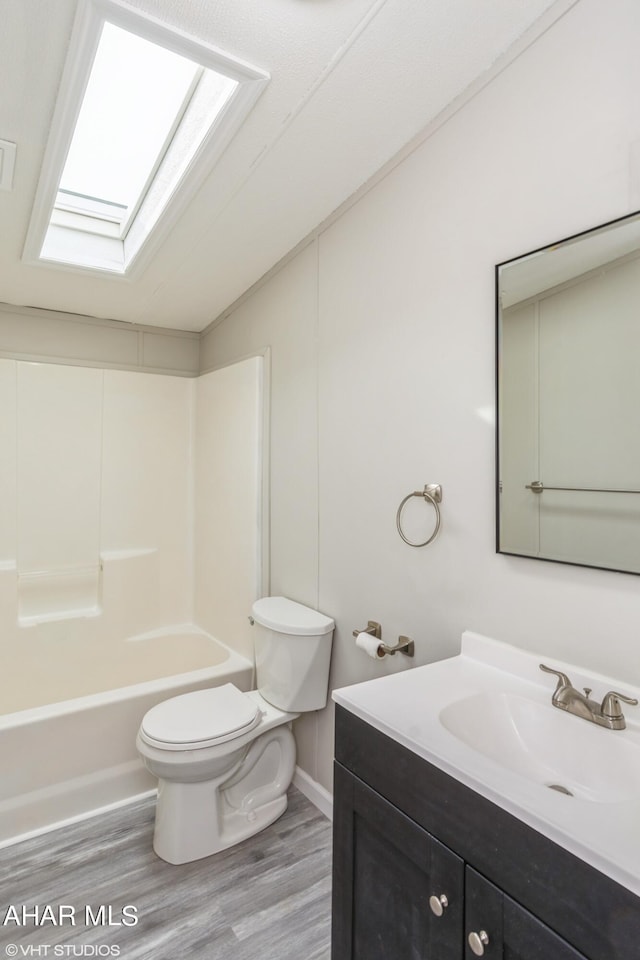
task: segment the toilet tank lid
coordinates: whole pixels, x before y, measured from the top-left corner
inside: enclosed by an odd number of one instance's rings
[[[304,636],[331,634],[336,624],[333,619],[313,609],[284,597],[265,597],[254,602],[252,609],[252,614],[255,621],[261,625],[273,630],[286,634]]]

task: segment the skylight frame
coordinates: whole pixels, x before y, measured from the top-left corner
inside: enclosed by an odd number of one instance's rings
[[[204,68],[200,67],[188,89],[173,123],[170,128],[160,151],[138,198],[128,215],[123,220],[121,224],[121,237],[125,238],[147,195],[161,165],[165,158],[176,133],[184,119],[185,114],[204,73]]]
[[[123,221],[126,214],[126,206],[64,189],[60,187],[57,192],[54,209],[66,212],[109,221],[120,225]],[[61,199],[61,194],[71,197],[76,197],[77,201]],[[114,207],[124,211],[121,215],[115,214]]]
[[[243,122],[268,82],[270,74],[178,29],[170,28],[155,18],[133,9],[121,0],[80,0],[44,160],[23,255],[24,262],[103,276],[107,274],[134,279],[144,268],[175,222],[192,199]],[[74,211],[69,209],[66,217],[54,213],[60,179],[105,21],[169,49],[237,82],[238,86],[225,104],[186,168],[164,207],[145,211],[145,220],[153,222],[147,235],[135,224],[149,191],[149,183],[121,236],[100,236],[99,215],[95,219],[93,232],[87,216],[87,229],[79,229],[77,218],[73,227]],[[152,175],[156,175],[164,159],[159,156]]]

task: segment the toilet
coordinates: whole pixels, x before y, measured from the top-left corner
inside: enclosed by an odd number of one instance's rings
[[[257,690],[243,693],[231,683],[174,697],[151,708],[142,720],[135,745],[148,770],[159,779],[153,847],[158,856],[169,863],[180,864],[206,857],[252,836],[280,817],[287,807],[287,791],[294,775],[296,754],[291,722],[302,712],[318,710],[326,705],[334,621],[321,613],[282,596],[258,599],[252,606]]]

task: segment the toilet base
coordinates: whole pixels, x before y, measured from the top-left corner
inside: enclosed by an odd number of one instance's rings
[[[295,743],[289,725],[279,727],[262,735],[252,742],[244,757],[222,776],[209,780],[190,782],[160,779],[159,784],[153,847],[160,859],[176,865],[204,858],[228,848],[263,830],[281,816],[287,808],[287,790],[292,780],[295,766]]]
[[[156,818],[153,842],[153,848],[157,856],[169,863],[177,865],[205,858],[237,844],[259,832],[277,820],[287,810],[288,800],[286,795],[266,804],[259,810],[243,813],[236,811],[225,818],[225,827],[223,835],[216,832],[215,836],[205,837],[194,828],[176,833],[173,823],[169,823],[167,818]]]

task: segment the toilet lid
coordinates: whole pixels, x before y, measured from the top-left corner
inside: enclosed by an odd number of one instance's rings
[[[233,684],[228,683],[223,686],[189,693],[172,698],[153,707],[143,718],[141,732],[146,739],[169,745],[186,748],[190,745],[201,747],[224,742],[248,731],[259,722],[261,715],[257,703],[238,690]]]

